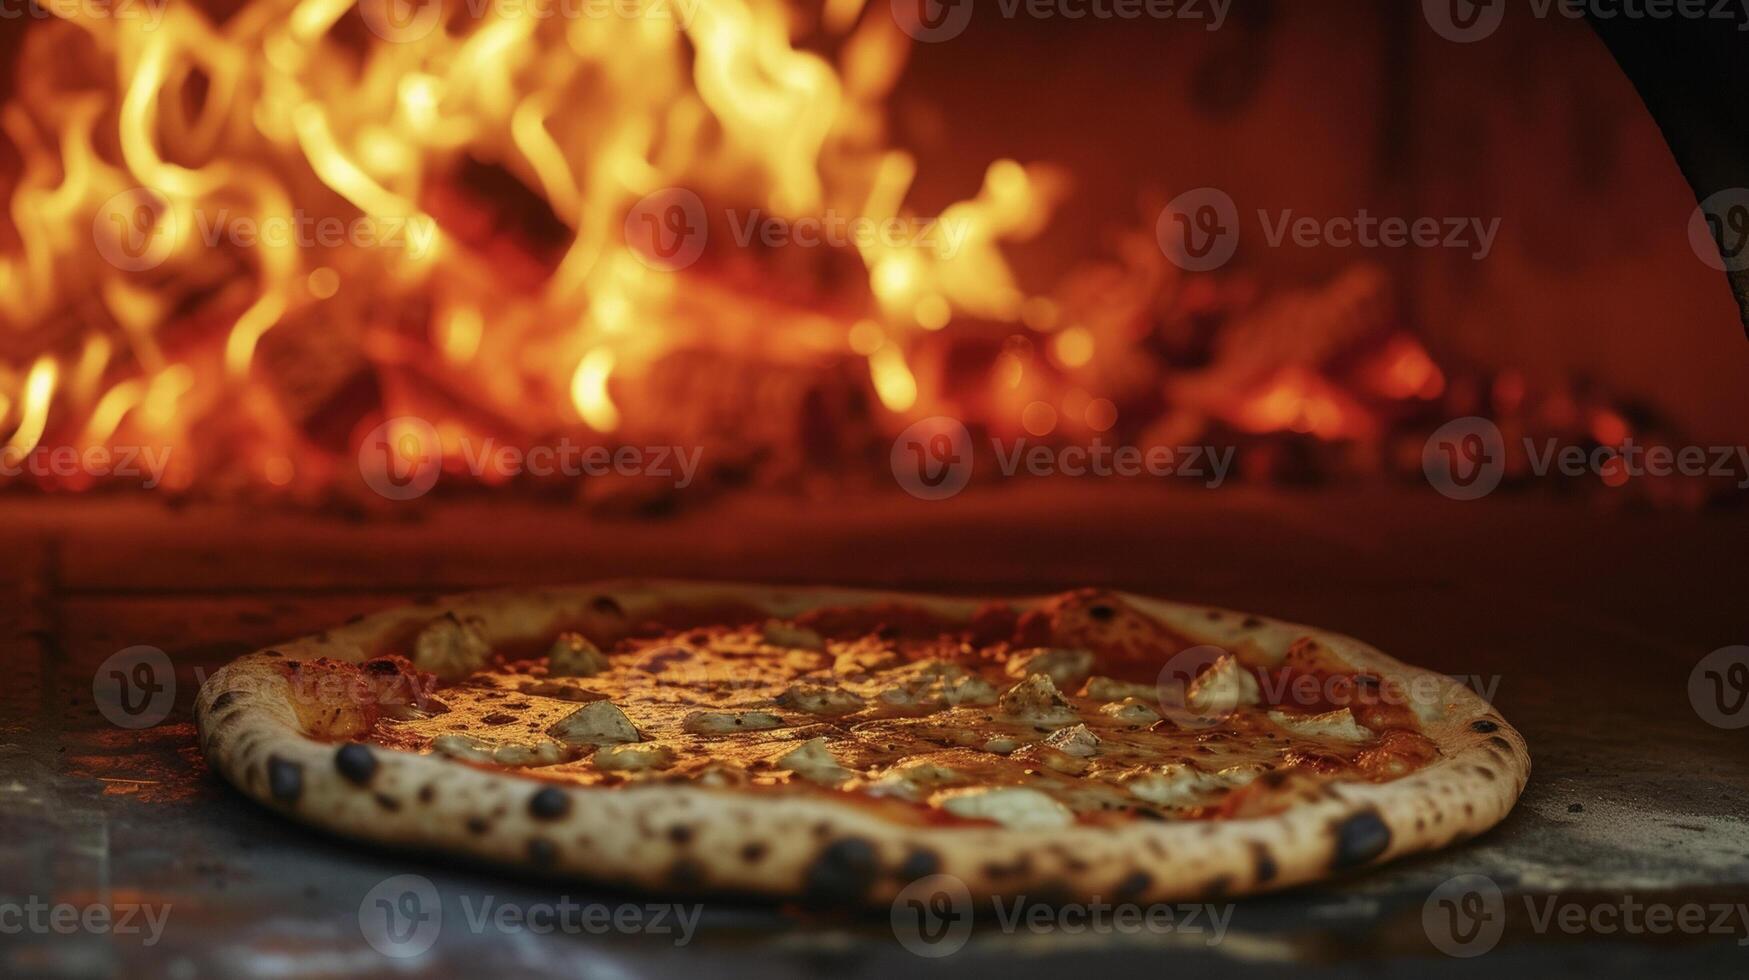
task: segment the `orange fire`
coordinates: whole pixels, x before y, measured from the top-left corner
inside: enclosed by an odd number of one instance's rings
[[[363,383],[370,417],[422,416],[444,433],[617,432],[632,423],[618,394],[680,348],[759,350],[778,360],[830,353],[865,359],[872,389],[889,412],[915,415],[944,405],[938,379],[913,365],[917,339],[960,322],[1019,323],[1030,304],[999,247],[1038,232],[1057,193],[1050,172],[1004,160],[990,165],[977,195],[926,216],[907,206],[917,161],[888,142],[883,105],[907,57],[907,40],[889,15],[846,0],[805,11],[778,0],[624,0],[593,4],[460,0],[409,7],[403,0],[256,0],[219,19],[186,4],[146,5],[135,18],[49,5],[65,18],[31,27],[0,123],[22,166],[0,177],[13,227],[0,230],[0,311],[8,343],[0,375],[0,428],[15,453],[44,444],[175,446],[165,484],[175,489],[226,465],[240,482],[278,487],[320,484],[344,463],[350,430],[324,437],[325,420]],[[711,249],[685,268],[654,262],[635,217],[667,202],[648,222],[649,234],[731,234],[721,225],[755,213],[788,222],[949,227],[952,236],[857,236],[851,246],[867,288],[823,299],[753,301],[739,270],[748,260]],[[548,256],[500,232],[465,191],[471,166],[510,174],[553,229]],[[1087,358],[1088,337],[1063,334],[1055,350],[1066,363]]]

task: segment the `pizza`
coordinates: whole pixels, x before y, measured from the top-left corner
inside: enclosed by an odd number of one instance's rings
[[[207,680],[196,704],[202,750],[213,768],[247,795],[302,822],[381,845],[448,852],[539,872],[671,892],[731,892],[846,904],[885,903],[913,880],[953,874],[974,894],[1159,901],[1228,896],[1291,886],[1466,839],[1498,823],[1513,806],[1530,772],[1524,739],[1483,700],[1447,676],[1407,666],[1347,637],[1247,614],[1091,589],[1032,599],[977,600],[862,591],[670,582],[628,582],[426,600],[239,658]]]

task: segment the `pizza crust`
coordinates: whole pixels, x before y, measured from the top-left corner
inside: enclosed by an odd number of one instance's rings
[[[779,620],[821,607],[902,603],[965,622],[985,600],[846,590],[629,580],[538,591],[476,593],[394,609],[240,658],[212,676],[197,695],[196,714],[203,752],[213,767],[243,793],[296,819],[348,837],[395,847],[455,853],[541,873],[663,891],[745,893],[852,904],[886,904],[908,883],[932,874],[956,875],[974,896],[1025,895],[1036,900],[1101,899],[1146,902],[1204,899],[1284,888],[1468,839],[1505,818],[1527,781],[1530,765],[1524,739],[1477,695],[1444,675],[1409,667],[1351,638],[1260,617],[1118,593],[1119,598],[1188,637],[1232,649],[1246,643],[1279,658],[1293,640],[1310,636],[1356,668],[1439,691],[1436,710],[1421,712],[1421,731],[1441,748],[1441,759],[1387,783],[1325,783],[1309,789],[1286,812],[1266,817],[1026,829],[903,824],[827,794],[787,795],[668,783],[608,788],[554,785],[529,775],[462,765],[440,756],[311,739],[300,725],[284,663],[326,657],[356,663],[405,646],[435,618],[450,615],[473,623],[495,648],[544,640],[582,623],[604,634],[665,607],[750,605]],[[1003,600],[1024,611],[1041,599]]]

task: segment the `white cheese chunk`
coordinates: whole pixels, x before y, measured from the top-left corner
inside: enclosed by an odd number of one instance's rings
[[[834,717],[852,713],[864,707],[864,700],[854,693],[837,687],[803,683],[798,683],[791,686],[775,699],[781,706],[813,714]]]
[[[533,767],[557,764],[571,758],[567,747],[550,739],[542,739],[532,743],[498,743],[470,735],[450,734],[437,737],[432,743],[433,750],[448,757],[479,763],[489,763],[510,767]]]
[[[1186,806],[1233,784],[1220,774],[1206,773],[1184,764],[1167,764],[1135,775],[1125,780],[1125,787],[1135,796],[1146,801],[1164,806]]]
[[[1121,702],[1107,703],[1099,709],[1100,713],[1126,724],[1136,725],[1147,724],[1160,720],[1161,716],[1154,706],[1137,697],[1126,697]]]
[[[590,703],[572,712],[549,727],[548,734],[570,745],[600,745],[637,742],[639,738],[637,731],[623,711],[610,701],[602,700]]]
[[[932,802],[953,814],[964,817],[991,820],[1011,829],[1028,830],[1058,829],[1069,826],[1073,821],[1073,814],[1066,806],[1041,791],[1022,787],[994,787],[950,790],[936,796]]]
[[[1035,726],[1058,727],[1076,722],[1077,717],[1072,707],[1046,674],[1031,674],[1000,696],[1000,706],[1003,713]]]
[[[1111,678],[1095,676],[1089,679],[1085,690],[1086,696],[1098,700],[1115,702],[1130,698],[1151,702],[1158,698],[1156,685],[1116,680]]]
[[[1034,648],[1015,652],[1011,656],[1006,669],[1011,676],[1018,677],[1034,674],[1045,674],[1061,689],[1076,690],[1088,676],[1094,664],[1094,657],[1091,651],[1080,649],[1048,648]]]
[[[593,676],[607,669],[609,665],[606,656],[591,642],[580,634],[571,631],[560,635],[547,654],[549,676]]]
[[[932,788],[963,780],[965,775],[949,767],[923,763],[917,763],[890,770],[866,784],[865,788],[870,794],[880,796],[895,796],[910,800],[919,800],[923,792]]]
[[[1372,738],[1372,733],[1358,724],[1347,707],[1314,715],[1296,715],[1273,710],[1268,713],[1270,720],[1291,733],[1299,736],[1326,738],[1342,741],[1361,742]]]
[[[1218,715],[1229,713],[1242,706],[1259,704],[1262,699],[1257,679],[1230,654],[1224,654],[1191,683],[1186,694],[1186,704],[1199,712]]]
[[[664,745],[646,742],[605,746],[597,750],[593,757],[594,765],[599,769],[613,771],[643,771],[667,768],[675,763],[675,755],[672,749]]]
[[[1085,724],[1077,724],[1054,732],[1044,740],[1045,744],[1074,757],[1087,758],[1097,754],[1101,740],[1089,730]]]
[[[841,765],[828,749],[825,738],[813,738],[781,755],[775,760],[776,764],[807,780],[826,785],[836,785],[843,782],[853,774]]]
[[[475,623],[471,620],[465,621],[448,612],[420,631],[414,640],[412,660],[417,669],[428,672],[445,681],[461,680],[486,665],[492,651]]]

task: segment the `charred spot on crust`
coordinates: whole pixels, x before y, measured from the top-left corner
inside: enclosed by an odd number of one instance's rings
[[[400,801],[395,798],[384,793],[377,793],[374,798],[379,807],[386,811],[393,812],[398,812],[401,807]]]
[[[545,787],[531,796],[528,805],[529,814],[539,820],[553,820],[564,816],[569,812],[571,805],[571,797],[558,787]]]
[[[1240,622],[1242,627],[1248,629],[1254,629],[1262,625],[1262,620],[1255,616],[1247,616]]]
[[[364,786],[370,783],[378,767],[378,761],[369,747],[358,743],[347,743],[337,750],[335,756],[336,769],[347,781],[359,786]]]
[[[556,845],[552,841],[537,837],[529,840],[527,846],[528,855],[531,861],[543,865],[550,864],[557,860],[558,852]]]
[[[811,899],[844,903],[861,900],[873,885],[879,869],[875,847],[863,838],[847,837],[833,842],[822,848],[807,869],[804,885],[805,894]]]
[[[422,803],[431,803],[435,796],[435,785],[428,783],[420,788],[418,792],[418,800]]]
[[[283,656],[282,652],[276,649],[270,649],[262,652],[261,656],[272,658],[280,658]]]
[[[684,846],[690,843],[694,835],[693,827],[682,824],[678,824],[668,828],[667,837],[673,843],[680,846]]]
[[[1487,719],[1477,719],[1470,724],[1471,730],[1480,733],[1491,733],[1497,731],[1499,726],[1495,723]]]
[[[1125,900],[1135,899],[1145,892],[1152,882],[1151,876],[1147,872],[1141,871],[1134,871],[1121,880],[1116,887],[1116,896]]]
[[[239,691],[225,691],[214,698],[210,706],[209,713],[215,714],[229,707],[237,701],[240,696]]]
[[[743,861],[750,864],[757,863],[763,859],[768,852],[768,846],[761,842],[752,842],[743,846],[740,851],[740,855]]]
[[[914,881],[937,873],[941,865],[939,855],[933,851],[923,848],[913,848],[906,856],[897,870],[899,878],[909,881]]]
[[[610,596],[596,596],[591,603],[591,608],[596,612],[603,615],[610,615],[623,618],[624,612],[617,600]]]
[[[301,764],[286,760],[276,755],[272,755],[267,760],[266,769],[270,793],[276,801],[286,804],[294,803],[301,797],[303,768]]]
[[[399,667],[395,662],[387,658],[376,658],[363,663],[362,668],[365,672],[381,676],[395,675],[399,673]]]
[[[1255,841],[1250,845],[1253,861],[1255,881],[1259,884],[1270,882],[1276,877],[1279,868],[1267,844]]]
[[[483,834],[489,829],[490,825],[489,821],[485,817],[469,817],[465,823],[466,829],[471,833],[477,835]]]
[[[1334,840],[1332,868],[1338,870],[1360,866],[1376,858],[1388,848],[1391,841],[1391,831],[1377,811],[1368,809],[1348,817],[1331,827]]]
[[[1089,617],[1097,622],[1109,622],[1116,618],[1117,612],[1116,607],[1107,602],[1100,601],[1090,605],[1087,610]]]
[[[1511,743],[1502,737],[1496,735],[1487,740],[1489,744],[1508,752],[1512,750]]]

